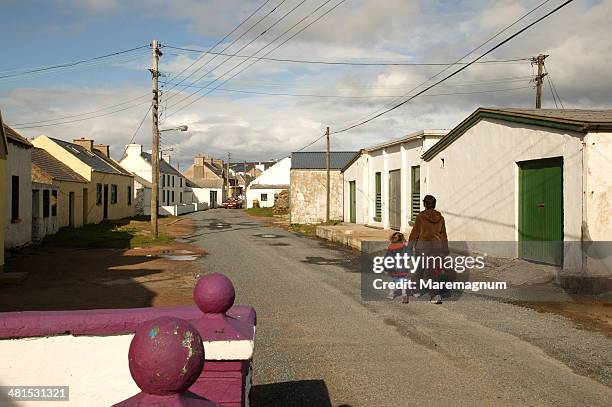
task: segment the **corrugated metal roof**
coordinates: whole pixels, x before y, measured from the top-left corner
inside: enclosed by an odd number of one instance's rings
[[[50,153],[43,149],[34,147],[32,151],[32,164],[48,175],[53,179],[63,181],[69,181],[74,182],[87,183],[87,180],[50,154]]]
[[[326,152],[294,152],[291,156],[291,169],[326,169]],[[348,152],[345,151],[341,152],[330,152],[330,169],[341,169],[354,157],[357,152],[355,151]]]
[[[131,173],[124,169],[117,163],[116,163],[96,150],[90,152],[85,148],[80,145],[53,138],[49,138],[52,140],[81,161],[93,169],[94,171],[112,174],[127,175],[132,175]]]

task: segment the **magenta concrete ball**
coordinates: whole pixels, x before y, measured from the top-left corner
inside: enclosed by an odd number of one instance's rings
[[[129,349],[129,368],[134,381],[143,392],[156,395],[168,395],[182,392],[188,389],[200,375],[204,364],[204,350],[201,337],[196,329],[187,321],[173,317],[161,317],[144,323],[136,332]]]
[[[230,279],[224,275],[219,273],[212,273],[204,276],[199,279],[194,290],[194,301],[202,312],[207,313],[224,313],[231,308],[234,303],[235,295],[234,287]]]

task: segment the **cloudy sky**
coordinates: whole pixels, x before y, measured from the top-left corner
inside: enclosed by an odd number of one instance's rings
[[[537,1],[488,0],[438,1],[396,0],[347,0],[277,49],[273,48],[340,2],[336,0],[173,0],[0,0],[1,32],[3,56],[0,60],[0,105],[5,121],[29,138],[43,134],[67,140],[82,137],[94,138],[96,142],[111,144],[111,154],[119,159],[125,145],[133,138],[150,150],[150,115],[137,132],[150,104],[151,39],[158,39],[164,48],[160,63],[162,94],[161,128],[187,124],[189,132],[163,132],[163,148],[172,148],[173,160],[185,167],[198,152],[220,157],[229,152],[238,160],[281,158],[317,139],[328,125],[334,132],[387,106],[397,97],[413,94],[414,88],[447,67],[441,65],[329,65],[259,60],[198,53],[210,49],[227,54],[264,56],[280,59],[364,63],[451,63],[461,58],[541,2]],[[333,150],[354,150],[425,128],[451,128],[479,106],[534,107],[533,66],[525,59],[541,53],[550,54],[545,64],[565,108],[609,108],[612,89],[612,0],[577,0],[488,56],[487,60],[519,60],[514,62],[477,64],[389,114],[356,129],[332,136]],[[471,56],[473,57],[563,2],[551,0],[527,18]],[[33,69],[82,60],[139,47],[133,51],[72,66],[27,73]],[[556,107],[546,80],[544,90],[544,107]],[[226,39],[222,39],[261,6],[257,12]],[[321,151],[323,139],[308,149]]]

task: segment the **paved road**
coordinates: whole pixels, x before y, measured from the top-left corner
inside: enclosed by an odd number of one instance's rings
[[[612,398],[612,345],[605,336],[577,329],[563,318],[467,295],[457,301],[435,306],[425,301],[412,301],[409,305],[385,302],[363,302],[360,298],[358,257],[351,252],[319,240],[306,238],[263,224],[240,211],[219,209],[191,214],[197,227],[196,244],[209,253],[200,260],[205,270],[226,273],[233,281],[237,290],[237,302],[252,304],[259,313],[254,368],[253,406],[401,406],[424,405],[483,406],[501,405],[608,406]]]

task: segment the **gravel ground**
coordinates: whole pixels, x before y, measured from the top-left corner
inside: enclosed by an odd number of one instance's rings
[[[360,296],[359,257],[354,253],[319,240],[305,238],[263,224],[240,211],[218,209],[189,215],[195,225],[194,243],[209,254],[197,261],[205,270],[225,273],[233,280],[237,291],[237,302],[251,304],[257,309],[258,319],[252,397],[252,406],[334,406],[487,405],[572,406],[577,405],[608,406],[612,397],[612,347],[609,339],[601,334],[578,329],[565,318],[469,295],[437,306],[423,300],[412,301],[408,306],[397,302],[363,302]]]

